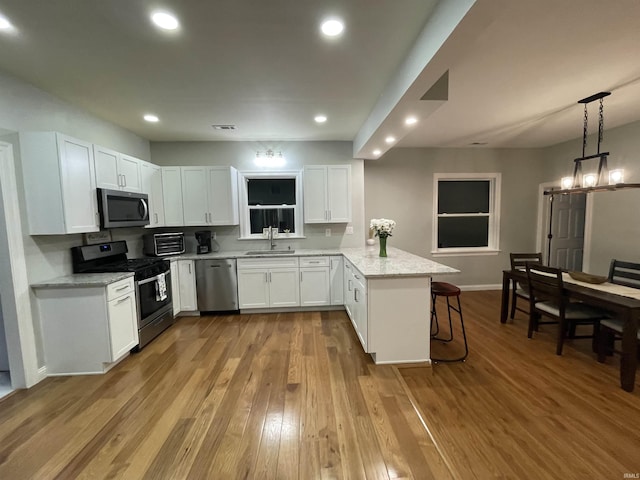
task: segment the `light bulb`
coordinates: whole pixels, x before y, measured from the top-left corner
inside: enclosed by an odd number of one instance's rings
[[[563,177],[561,180],[561,188],[564,189],[569,189],[573,187],[573,177]]]
[[[591,187],[596,186],[597,182],[597,175],[594,173],[588,173],[583,175],[583,186],[586,187]]]
[[[624,170],[622,169],[618,169],[610,171],[609,176],[609,184],[612,185],[622,183],[624,183]]]

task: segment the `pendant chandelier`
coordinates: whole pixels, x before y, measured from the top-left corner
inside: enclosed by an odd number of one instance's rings
[[[550,195],[576,193],[587,193],[593,191],[600,191],[615,190],[625,188],[639,188],[640,184],[624,184],[624,170],[618,169],[609,171],[607,161],[610,152],[600,152],[604,131],[604,108],[603,99],[611,94],[611,92],[600,92],[577,101],[584,106],[582,148],[582,156],[574,160],[573,177],[562,177],[560,190],[545,191],[544,195]],[[587,105],[595,101],[599,101],[598,118],[598,135],[597,150],[595,154],[587,155],[588,110]],[[582,162],[599,159],[597,172],[591,171],[583,172]]]

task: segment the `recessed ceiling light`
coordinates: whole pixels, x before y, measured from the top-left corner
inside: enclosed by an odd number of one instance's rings
[[[380,149],[376,149],[372,151],[373,155],[378,156],[381,154],[381,150]]]
[[[405,118],[405,124],[408,125],[412,125],[417,123],[417,118],[413,116],[412,116]]]
[[[163,29],[168,30],[176,30],[179,26],[179,22],[175,16],[167,12],[161,11],[157,11],[152,14],[151,18],[154,24]]]
[[[1,15],[0,16],[0,30],[7,30],[12,28],[12,25],[7,18]]]
[[[327,117],[324,115],[318,115],[313,119],[318,123],[324,123],[327,121]]]
[[[321,25],[321,30],[323,34],[330,37],[334,37],[339,35],[343,32],[344,28],[344,24],[341,20],[333,18],[335,19],[331,19],[324,21]]]
[[[394,143],[396,140],[396,138],[392,136],[388,136],[387,138],[386,136],[385,142],[388,144]]]
[[[151,114],[145,114],[143,118],[144,118],[145,121],[153,123],[157,123],[159,121],[159,117],[155,115]]]

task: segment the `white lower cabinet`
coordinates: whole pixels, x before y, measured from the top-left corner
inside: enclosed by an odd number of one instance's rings
[[[330,257],[300,257],[300,306],[323,306],[330,305],[331,298],[330,295]]]
[[[344,305],[344,282],[343,263],[344,261],[342,256],[332,256],[329,258],[330,264],[330,305]]]
[[[46,368],[49,375],[63,375],[104,373],[115,362],[127,355],[131,349],[138,345],[138,332],[135,291],[133,276],[105,286],[39,287],[34,289],[37,300],[41,326]]]
[[[300,305],[299,263],[297,256],[287,258],[260,258],[238,259],[237,263],[238,277],[238,296],[240,309],[280,307],[294,307]]]
[[[344,302],[345,308],[365,352],[368,352],[368,338],[369,328],[368,311],[367,302],[368,298],[367,281],[364,277],[349,261],[344,259]]]
[[[179,297],[180,301],[180,311],[197,311],[197,301],[195,277],[195,269],[193,260],[178,260]]]
[[[170,265],[172,297],[173,313],[174,317],[179,313],[181,308],[180,293],[179,268],[178,264],[178,260],[171,260]]]

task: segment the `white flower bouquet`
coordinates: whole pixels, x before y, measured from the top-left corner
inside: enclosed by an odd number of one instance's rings
[[[392,236],[392,232],[396,225],[396,222],[390,219],[380,218],[382,219],[372,219],[370,222],[370,228],[376,232],[375,235],[382,238],[385,238],[389,236]]]

